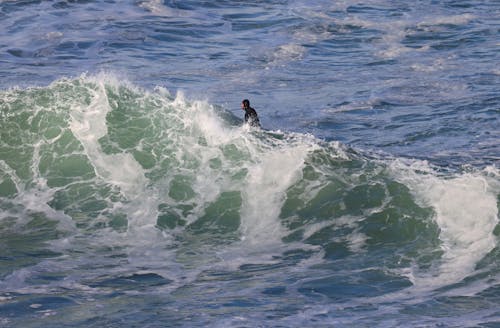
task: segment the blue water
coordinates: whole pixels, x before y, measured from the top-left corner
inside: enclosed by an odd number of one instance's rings
[[[27,1],[0,1],[0,327],[202,327],[403,327],[500,327],[499,207],[500,201],[500,67],[500,3],[496,1],[282,1]],[[259,115],[263,130],[243,126],[240,102],[247,97]]]

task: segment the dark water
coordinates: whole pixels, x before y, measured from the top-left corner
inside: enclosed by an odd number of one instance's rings
[[[499,160],[499,4],[494,1],[437,2],[271,1],[249,3],[237,1],[138,1],[125,3],[80,1],[0,1],[0,327],[70,326],[213,327],[398,326],[498,327],[500,292],[498,257]],[[242,126],[239,102],[248,97],[259,113],[264,131]]]

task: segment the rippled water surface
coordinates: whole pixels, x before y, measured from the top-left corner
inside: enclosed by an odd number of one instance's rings
[[[500,63],[500,4],[496,1],[253,1],[0,1],[0,327],[107,327],[130,326],[153,327],[369,327],[497,327],[500,323],[500,287],[498,210],[500,201],[499,159]],[[258,112],[263,130],[243,126],[240,102],[246,97]]]

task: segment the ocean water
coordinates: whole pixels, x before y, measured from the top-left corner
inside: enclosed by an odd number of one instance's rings
[[[345,0],[233,1],[224,0],[66,1],[0,0],[0,327],[500,327],[500,229],[498,215],[500,200],[500,2],[492,0],[434,1]],[[263,130],[244,126],[239,102],[246,97],[258,112]]]

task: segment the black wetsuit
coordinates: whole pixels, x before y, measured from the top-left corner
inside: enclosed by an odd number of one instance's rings
[[[260,122],[256,111],[251,107],[246,107],[248,108],[244,108],[245,112],[245,123],[247,123],[251,126],[258,127],[260,127]]]

